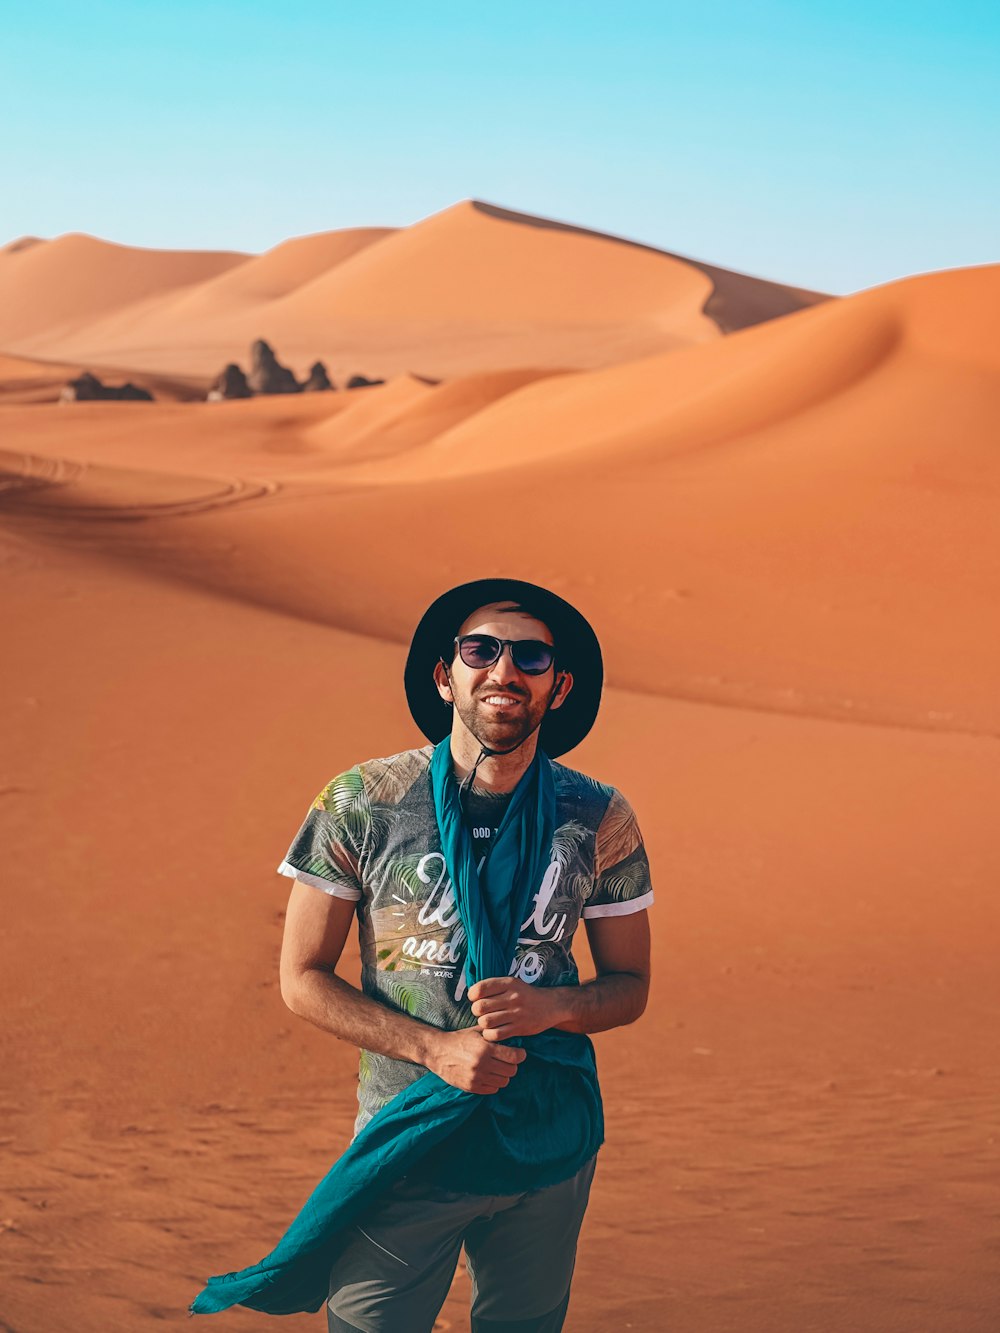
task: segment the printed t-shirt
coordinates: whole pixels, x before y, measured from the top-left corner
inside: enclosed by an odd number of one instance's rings
[[[278,872],[357,905],[362,991],[383,1004],[447,1031],[476,1025],[466,993],[465,942],[437,828],[430,777],[431,745],[364,762],[335,778],[318,794]],[[510,972],[528,983],[557,986],[580,984],[571,945],[580,918],[629,914],[647,908],[653,901],[648,862],[635,815],[626,799],[614,788],[552,760],[556,797],[556,822],[551,859],[522,928]],[[418,1064],[361,1050],[356,1134],[385,1103],[427,1071]],[[489,819],[472,826],[478,861],[488,845],[494,825]],[[495,797],[477,798],[474,793],[470,814]]]

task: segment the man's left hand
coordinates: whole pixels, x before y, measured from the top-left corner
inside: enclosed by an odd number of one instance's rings
[[[487,1040],[497,1042],[516,1036],[524,1036],[536,1034],[556,1025],[563,1017],[558,1003],[557,988],[534,986],[510,976],[480,980],[467,992],[482,1035]]]

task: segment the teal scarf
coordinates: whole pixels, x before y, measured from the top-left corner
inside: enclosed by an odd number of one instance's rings
[[[373,1117],[317,1185],[275,1249],[258,1263],[241,1271],[211,1277],[190,1307],[191,1314],[217,1312],[238,1304],[274,1315],[318,1311],[327,1299],[330,1268],[339,1247],[348,1239],[347,1229],[421,1159],[433,1163],[435,1178],[447,1188],[475,1194],[516,1194],[569,1180],[597,1151],[603,1141],[603,1115],[592,1044],[585,1035],[552,1030],[510,1042],[525,1047],[528,1054],[506,1088],[487,1096],[464,1092],[429,1071],[403,1090]],[[452,768],[449,736],[435,747],[430,774],[441,844],[468,944],[467,983],[510,973],[519,931],[550,860],[555,818],[555,793],[550,761],[540,750],[514,792],[481,876],[477,870]]]

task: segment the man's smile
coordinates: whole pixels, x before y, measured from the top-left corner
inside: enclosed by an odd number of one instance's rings
[[[493,707],[504,708],[515,706],[521,703],[520,699],[512,695],[504,693],[494,693],[482,697],[480,701]]]

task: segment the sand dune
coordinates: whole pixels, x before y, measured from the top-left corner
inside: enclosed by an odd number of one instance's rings
[[[271,304],[390,233],[391,229],[349,229],[292,239],[205,280],[164,291],[157,289],[144,298],[131,301],[70,334],[66,344],[75,348],[92,365],[117,364],[122,356],[149,372],[163,369],[211,378],[230,360],[248,361],[249,346],[258,335],[258,323]],[[162,358],[163,342],[183,346],[184,355]],[[316,355],[306,351],[299,357],[302,378]],[[44,334],[27,345],[49,345],[50,339]],[[57,333],[53,345],[64,345]]]
[[[112,311],[155,293],[206,280],[246,261],[247,256],[232,252],[211,252],[148,250],[120,245],[73,232],[52,240],[0,252],[0,348],[49,355],[38,343],[44,334],[45,346],[71,342],[72,331]],[[76,362],[76,355],[62,358]]]
[[[625,456],[645,454],[657,459],[718,444],[829,402],[858,382],[878,373],[901,339],[904,317],[896,314],[891,296],[848,298],[712,346],[688,348],[557,379],[547,378],[459,426],[428,439],[428,449],[417,450],[385,467],[352,469],[348,475],[360,481],[381,480],[390,485],[535,466],[547,459],[568,455],[576,473],[581,466],[620,466]]]
[[[901,369],[915,378],[929,359],[936,358],[945,373],[960,366],[984,372],[981,388],[989,393],[1000,364],[1000,342],[989,326],[990,303],[1000,295],[1000,267],[936,274],[892,284],[748,332],[707,349],[695,347],[560,379],[548,378],[432,441],[433,447],[381,469],[359,469],[356,478],[396,483],[531,466],[548,457],[571,453],[576,473],[584,465],[604,468],[612,460],[620,467],[626,456],[638,464],[743,439],[752,433],[831,407],[863,385],[883,397],[898,451],[909,450],[912,438],[902,432],[897,410],[906,411],[905,395],[887,382]],[[992,424],[975,401],[969,413],[973,435],[986,436]],[[939,386],[944,397],[951,388],[946,380]],[[751,447],[758,459],[763,451],[757,442]]]
[[[640,245],[469,200],[407,228],[358,230],[300,238],[182,292],[136,290],[136,299],[123,308],[95,307],[92,322],[46,338],[44,355],[181,375],[212,375],[228,361],[243,358],[255,337],[267,338],[300,375],[319,356],[340,376],[357,371],[386,376],[414,371],[434,378],[536,365],[576,367],[609,364],[646,353],[717,339],[721,331],[772,318],[823,300],[822,296],[707,266]],[[0,347],[42,355],[41,339],[6,335],[0,326]]]
[[[204,401],[211,382],[207,377],[169,375],[153,372],[137,371],[117,365],[75,364],[50,360],[0,354],[0,405],[9,406],[20,404],[54,404],[60,402],[63,389],[85,371],[99,371],[102,382],[107,386],[119,386],[128,381],[151,392],[156,400],[163,402],[183,402]],[[85,402],[74,405],[74,410],[92,411],[99,407],[99,403]]]
[[[44,243],[42,238],[29,235],[24,235],[0,246],[0,256],[11,255],[23,252],[35,246]]]
[[[184,292],[164,303],[173,317],[216,318],[228,309],[276,300],[284,297],[378,241],[394,233],[392,228],[357,228],[309,235],[285,241],[259,256],[252,257],[239,267],[200,284],[189,293]]]
[[[319,786],[356,759],[418,743],[400,688],[406,642],[423,605],[445,585],[499,570],[545,583],[579,603],[602,636],[609,682],[598,726],[570,762],[622,787],[638,809],[656,882],[654,996],[639,1025],[597,1036],[609,1129],[580,1256],[568,1329],[695,1332],[991,1333],[1000,1296],[994,1260],[997,1092],[998,766],[1000,391],[1000,267],[953,271],[900,282],[722,336],[720,324],[779,296],[674,257],[479,205],[462,205],[411,229],[314,236],[186,278],[169,258],[131,304],[104,243],[108,293],[57,292],[59,241],[0,251],[0,284],[33,255],[52,265],[52,315],[107,334],[108,365],[151,367],[178,391],[152,404],[37,402],[86,360],[44,360],[73,339],[39,336],[37,356],[0,355],[0,596],[8,632],[0,662],[0,832],[7,862],[0,1128],[10,1167],[0,1198],[0,1323],[24,1330],[109,1333],[177,1320],[208,1272],[241,1266],[264,1254],[351,1132],[355,1055],[290,1015],[278,997],[276,965],[287,886],[272,871]],[[219,403],[187,402],[232,332],[269,309],[304,357],[341,300],[331,344],[353,359],[364,344],[397,371],[378,388]],[[468,1279],[457,1276],[440,1327],[463,1328]],[[265,1321],[238,1310],[214,1318],[221,1331]],[[414,361],[417,315],[425,319],[426,375]],[[370,342],[358,341],[367,290]]]
[[[351,264],[318,279],[298,296],[300,307],[321,305],[351,319],[425,322],[430,311],[434,320],[455,323],[611,324],[659,316],[679,337],[700,342],[714,335],[714,326],[699,313],[712,288],[703,274],[673,257],[601,236],[555,227],[526,215],[502,214],[467,201],[400,231],[379,248],[357,256]]]
[[[355,466],[363,460],[397,461],[407,473],[412,452],[446,435],[452,427],[465,422],[528,384],[553,378],[553,374],[542,370],[516,370],[461,377],[440,385],[429,385],[404,376],[392,383],[392,387],[352,407],[350,411],[324,421],[309,432],[310,441],[328,448],[335,445],[340,459],[350,467],[350,476],[355,476]]]
[[[651,651],[619,661],[611,680],[628,688],[728,704],[943,730],[1000,733],[994,685],[1000,642],[980,632],[998,595],[992,510],[981,501],[998,483],[992,427],[998,404],[997,356],[983,332],[1000,272],[989,268],[909,280],[732,336],[721,343],[594,373],[545,378],[488,402],[451,385],[433,390],[402,381],[336,414],[261,403],[255,418],[268,437],[266,475],[279,485],[272,503],[207,514],[197,530],[156,536],[157,560],[207,544],[196,576],[233,594],[358,632],[405,639],[414,606],[452,575],[468,511],[505,533],[517,572],[543,571],[588,599],[614,638],[627,641],[640,615]],[[366,571],[374,542],[418,549],[374,604]],[[205,457],[224,405],[187,419],[190,436],[203,438]],[[342,541],[337,580],[327,578],[323,552],[331,529]],[[26,408],[9,420],[44,441],[43,423]],[[164,454],[155,446],[146,487],[155,495]],[[240,561],[217,560],[208,548],[236,541]],[[273,464],[284,433],[289,466]],[[495,567],[489,550],[476,557],[476,568]],[[452,405],[435,417],[440,394]]]
[[[0,354],[0,403],[4,404],[53,402],[58,399],[60,392],[69,379],[77,377],[81,373],[82,367],[67,363],[41,361],[29,358]]]

